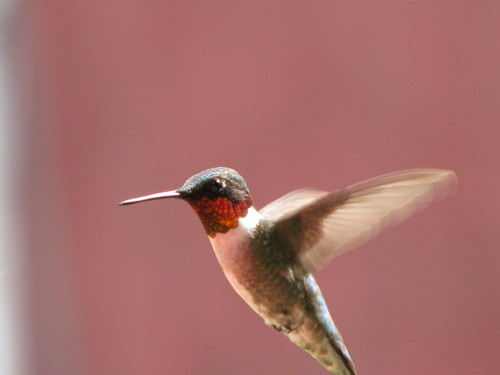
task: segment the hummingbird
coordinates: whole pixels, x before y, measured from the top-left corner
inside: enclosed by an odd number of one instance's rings
[[[294,343],[310,354],[334,375],[356,375],[355,367],[341,335],[332,319],[322,294],[312,274],[323,267],[333,258],[363,244],[387,227],[401,222],[424,208],[432,201],[440,199],[451,193],[457,184],[454,171],[441,169],[410,169],[384,175],[332,192],[314,189],[300,189],[287,194],[256,211],[245,180],[234,170],[223,166],[206,170],[191,177],[178,189],[122,201],[119,205],[128,205],[146,201],[171,198],[181,199],[187,202],[199,217],[207,234],[219,263],[230,284],[243,299],[267,324],[285,335]]]

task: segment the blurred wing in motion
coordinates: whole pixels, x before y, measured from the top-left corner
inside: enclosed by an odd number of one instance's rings
[[[269,204],[259,212],[266,217],[275,222],[275,229],[279,240],[287,243],[298,257],[299,261],[307,272],[313,272],[323,267],[334,257],[359,246],[366,242],[388,226],[397,224],[405,220],[410,216],[428,206],[430,202],[444,198],[455,190],[457,180],[454,171],[435,169],[411,169],[384,175],[350,186],[346,189],[330,193],[316,190],[297,190]]]
[[[293,215],[309,204],[330,193],[322,190],[310,189],[305,188],[303,189],[295,190],[271,202],[261,209],[259,211],[260,214],[264,216],[269,220],[276,222],[283,220]]]

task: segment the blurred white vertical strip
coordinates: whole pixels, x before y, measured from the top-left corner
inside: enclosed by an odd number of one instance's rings
[[[14,0],[0,0],[0,207],[3,207],[0,211],[0,374],[19,375],[25,374],[27,370],[24,366],[27,355],[23,351],[23,317],[21,305],[23,289],[22,260],[18,238],[18,217],[14,208],[16,204],[15,200],[16,162],[19,158],[15,154],[17,149],[13,122],[15,115],[13,108],[12,89],[13,85],[8,64],[10,60],[7,40],[6,36],[11,34],[12,30],[6,30],[14,26]]]

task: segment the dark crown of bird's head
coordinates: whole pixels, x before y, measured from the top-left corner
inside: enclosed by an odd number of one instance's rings
[[[182,187],[177,190],[181,197],[189,201],[196,201],[205,198],[213,199],[220,198],[226,198],[234,204],[244,201],[250,200],[250,193],[245,181],[235,170],[224,167],[218,167],[205,170],[189,178]]]

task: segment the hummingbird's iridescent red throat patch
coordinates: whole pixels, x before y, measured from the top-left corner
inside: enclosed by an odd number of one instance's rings
[[[231,229],[237,227],[239,218],[247,216],[248,208],[251,207],[252,203],[251,199],[234,203],[228,199],[223,197],[212,198],[202,197],[201,199],[194,201],[188,201],[200,218],[208,235],[213,238],[218,233],[225,233]]]

